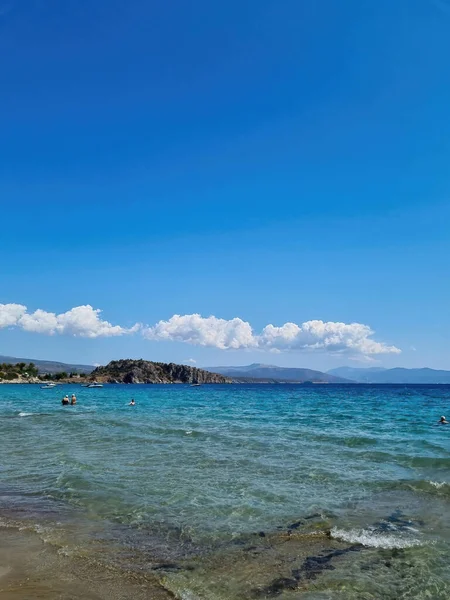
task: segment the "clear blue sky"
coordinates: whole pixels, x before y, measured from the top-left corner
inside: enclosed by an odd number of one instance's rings
[[[450,2],[446,0],[275,0],[169,2],[85,0],[13,0],[0,4],[0,188],[1,220],[0,303],[7,305],[0,317],[0,354],[94,363],[127,356],[180,362],[191,358],[201,365],[265,362],[325,369],[374,359],[376,365],[450,367],[449,257],[450,179]],[[279,327],[288,322],[299,325],[292,340],[284,329],[272,341],[264,328],[270,324]],[[74,318],[73,308],[86,305],[102,310],[101,316],[86,313]],[[303,323],[313,320],[329,322],[326,334],[315,324],[313,334]],[[375,333],[360,336],[352,323],[368,325]],[[198,314],[226,321],[172,317]],[[13,318],[10,304],[25,305]],[[137,322],[146,327],[127,332]],[[120,328],[114,332],[100,319]],[[381,344],[372,350],[367,339]]]

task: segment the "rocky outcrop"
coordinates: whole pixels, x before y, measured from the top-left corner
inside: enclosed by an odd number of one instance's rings
[[[114,383],[163,383],[216,384],[231,383],[231,379],[222,375],[202,370],[194,367],[172,363],[162,363],[142,360],[135,360],[127,359],[123,360],[111,361],[108,365],[96,368],[92,373],[90,378],[93,380]]]
[[[36,377],[18,377],[12,380],[0,379],[0,384],[41,384],[45,383],[40,379]]]

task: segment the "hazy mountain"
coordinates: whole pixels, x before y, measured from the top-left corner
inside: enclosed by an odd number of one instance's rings
[[[416,368],[412,369],[402,368],[383,369],[379,368],[357,368],[343,367],[328,371],[329,374],[344,377],[349,377],[353,380],[362,383],[383,383],[416,384],[450,384],[450,371],[444,370],[436,370],[428,368]]]
[[[344,367],[335,368],[328,371],[326,373],[336,376],[341,377],[352,380],[352,381],[368,383],[372,382],[375,374],[384,372],[387,370],[381,367],[363,368],[358,368],[348,367],[344,366]]]
[[[303,382],[308,381],[330,383],[344,383],[349,381],[344,378],[314,370],[298,368],[288,368],[256,363],[250,365],[237,367],[231,366],[205,367],[206,370],[224,375],[234,379],[251,378],[261,381],[273,380],[279,382]]]
[[[40,373],[50,373],[52,374],[62,372],[91,373],[95,367],[91,365],[69,364],[59,362],[26,358],[20,358],[0,355],[0,363],[15,364],[23,362],[27,363],[27,364],[31,362],[35,364]]]

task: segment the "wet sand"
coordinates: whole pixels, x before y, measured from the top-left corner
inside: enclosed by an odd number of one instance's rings
[[[0,593],[3,600],[122,600],[126,598],[141,599],[167,600],[174,597],[161,587],[156,579],[150,575],[144,576],[108,568],[104,565],[96,564],[92,558],[68,557],[56,548],[44,543],[37,534],[10,528],[2,528],[0,539]]]

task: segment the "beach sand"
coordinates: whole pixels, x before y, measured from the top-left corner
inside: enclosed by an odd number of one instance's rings
[[[2,528],[0,539],[0,593],[2,600],[115,600],[127,598],[142,599],[166,600],[174,597],[162,588],[154,578],[106,568],[102,565],[97,565],[93,560],[67,556],[59,550],[44,543],[36,534],[11,528]]]

